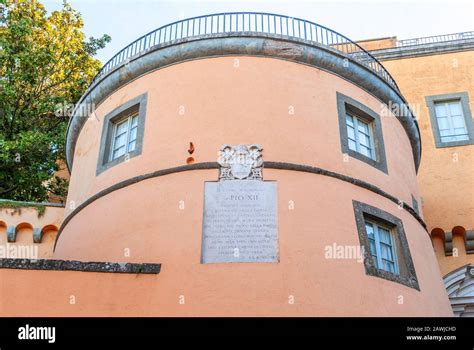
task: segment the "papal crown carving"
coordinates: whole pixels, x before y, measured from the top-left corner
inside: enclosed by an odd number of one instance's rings
[[[254,180],[263,180],[263,176],[262,172],[263,168],[262,147],[257,144],[252,144],[248,145],[242,144],[237,145],[223,145],[219,152],[219,157],[217,161],[220,165],[219,180],[241,180],[245,179]]]

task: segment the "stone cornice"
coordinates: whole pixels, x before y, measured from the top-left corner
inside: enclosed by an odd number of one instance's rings
[[[452,41],[418,45],[406,46],[383,49],[370,51],[371,54],[380,61],[389,60],[418,57],[422,56],[443,54],[464,51],[470,51],[474,50],[474,39],[463,39],[465,40]]]
[[[4,259],[0,259],[0,269],[42,270],[69,271],[91,272],[114,273],[148,274],[158,274],[161,269],[161,264],[151,263],[122,263],[100,262],[85,262],[69,260],[37,259],[39,260],[27,259]]]

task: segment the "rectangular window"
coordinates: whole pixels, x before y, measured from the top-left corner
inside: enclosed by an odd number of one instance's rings
[[[396,253],[394,241],[391,230],[374,222],[366,221],[365,224],[370,247],[370,253],[373,258],[375,265],[375,267],[398,275],[399,273],[398,264],[396,258]]]
[[[348,143],[349,149],[357,152],[362,154],[367,157],[374,159],[373,142],[372,129],[370,124],[351,114],[347,113],[346,116],[346,123],[348,138]]]
[[[469,140],[469,136],[462,109],[461,102],[460,100],[453,101],[435,102],[435,110],[438,127],[442,143],[443,142],[464,141]]]
[[[109,162],[127,153],[134,151],[135,149],[137,135],[138,121],[138,115],[139,114],[135,113],[120,121],[114,124],[113,129],[113,135],[110,155]]]
[[[146,93],[132,99],[116,108],[104,116],[96,173],[98,175],[110,168],[132,158],[140,155],[142,151],[146,112],[147,100],[147,94]]]
[[[467,92],[458,92],[454,93],[431,96],[426,96],[425,98],[429,113],[431,125],[433,131],[435,144],[437,148],[465,146],[474,144],[474,125],[469,104],[469,97]]]
[[[366,274],[399,283],[415,289],[419,290],[418,282],[406,235],[404,230],[402,221],[393,215],[378,208],[354,200],[353,203],[356,225],[360,243],[364,251],[364,263]]]
[[[382,128],[382,122],[380,116],[375,112],[366,106],[350,97],[337,92],[336,94],[339,129],[342,153],[369,165],[387,174],[388,174]]]

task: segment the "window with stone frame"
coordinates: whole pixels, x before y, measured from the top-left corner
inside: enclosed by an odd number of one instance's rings
[[[146,111],[147,95],[143,94],[133,99],[118,107],[104,117],[102,134],[101,138],[97,168],[97,175],[114,166],[140,154],[142,150]]]
[[[364,266],[367,275],[383,278],[419,290],[418,282],[407,239],[405,233],[402,221],[398,218],[391,214],[373,206],[363,203],[357,201],[353,201],[353,205],[360,244],[364,251]]]
[[[337,108],[338,114],[341,145],[341,151],[351,157],[368,164],[385,173],[388,173],[382,128],[380,116],[368,107],[350,97],[344,95],[338,92],[337,94]]]

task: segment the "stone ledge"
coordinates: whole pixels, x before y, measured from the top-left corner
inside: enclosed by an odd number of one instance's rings
[[[474,39],[466,39],[455,41],[434,43],[401,47],[398,47],[369,51],[376,59],[380,61],[406,58],[421,57],[419,56],[434,55],[464,51],[472,51],[474,48]]]
[[[108,273],[120,273],[143,274],[159,274],[161,269],[161,264],[151,263],[123,263],[101,262],[85,262],[70,260],[63,260],[41,259],[36,260],[28,259],[9,259],[5,258],[0,260],[0,269],[40,270],[63,271],[99,272]]]
[[[62,203],[44,202],[20,201],[5,199],[0,199],[0,204],[3,203],[11,203],[21,205],[27,208],[30,206],[36,206],[55,207],[64,208],[66,204]],[[9,209],[11,208],[5,207],[1,208],[4,209]]]

